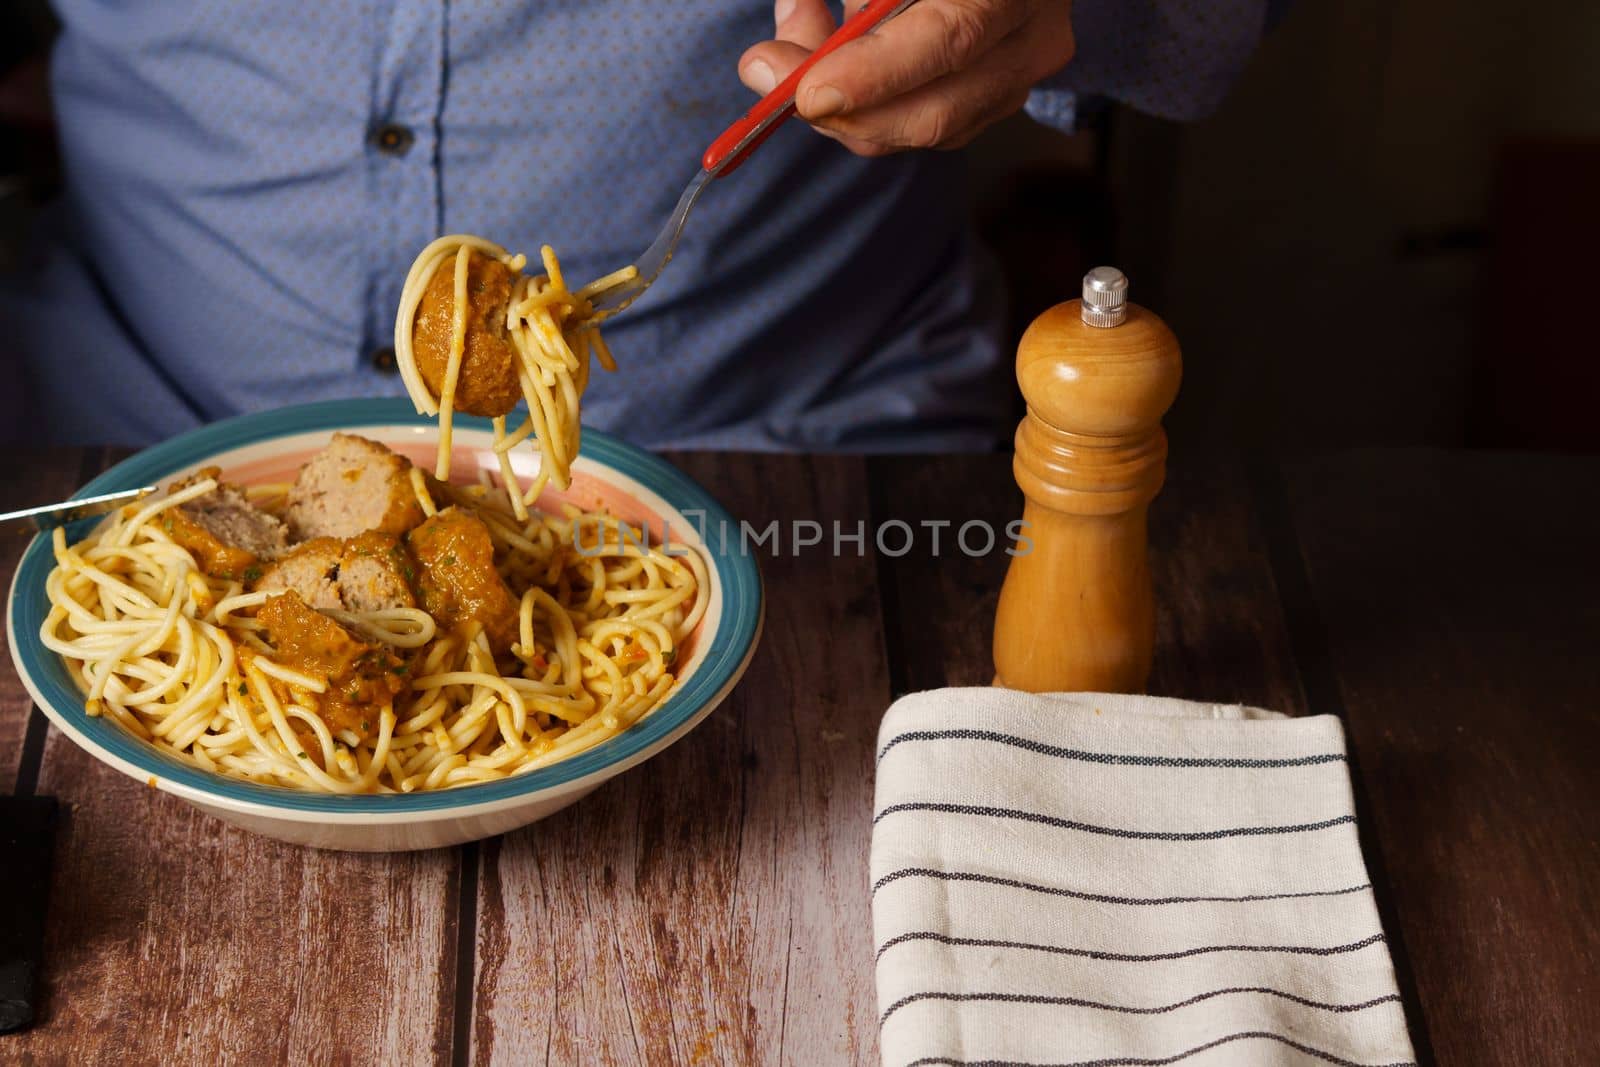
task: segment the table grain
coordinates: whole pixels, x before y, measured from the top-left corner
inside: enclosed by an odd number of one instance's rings
[[[1005,555],[964,556],[949,539],[972,518],[1002,526],[1021,512],[1006,456],[867,457],[694,453],[670,457],[752,525],[807,519],[852,531],[858,521],[951,522],[937,557],[925,537],[903,557],[874,550],[763,552],[768,614],[761,648],[729,701],[680,743],[560,814],[524,830],[460,848],[404,855],[327,854],[252,837],[107,769],[44,726],[6,657],[0,667],[0,791],[54,794],[64,803],[52,880],[42,1021],[28,1033],[0,1037],[0,1061],[26,1064],[191,1062],[609,1064],[871,1064],[878,1060],[867,871],[875,726],[899,692],[990,681],[989,636]],[[1151,693],[1344,716],[1365,842],[1420,1059],[1455,1064],[1588,1063],[1600,1021],[1600,788],[1599,657],[1600,459],[1460,452],[1358,451],[1272,462],[1243,456],[1186,457],[1178,451],[1150,519],[1159,637]],[[64,496],[118,455],[104,448],[28,452],[0,481],[0,510]],[[7,583],[26,538],[0,538],[0,575]]]

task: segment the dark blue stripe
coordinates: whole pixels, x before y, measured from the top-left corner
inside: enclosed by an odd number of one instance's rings
[[[1244,952],[1328,956],[1357,951],[1384,941],[1384,935],[1380,933],[1345,945],[1329,946],[1220,945],[1148,954],[1129,954],[1090,949],[1005,940],[958,937],[934,931],[912,931],[890,938],[874,953],[877,960],[892,947],[914,941],[932,941],[952,947],[980,947],[1028,950],[1073,957],[1120,962],[1144,962],[1167,961],[1207,954],[1231,952]]]
[[[1065,759],[1114,765],[1185,768],[1204,768],[1209,767],[1247,769],[1287,768],[1346,762],[1347,756],[1342,753],[1328,753],[1281,759],[1228,757],[1169,757],[1102,753],[1061,747],[998,731],[962,728],[958,729],[908,731],[891,738],[879,751],[877,757],[879,761],[896,745],[916,741],[951,740],[978,740],[1011,746],[1036,753]]]
[[[891,872],[876,881],[872,888],[873,896],[881,888],[896,881],[909,877],[930,878],[955,882],[969,882],[1021,889],[1031,892],[1103,903],[1143,906],[1217,902],[1248,902],[1337,896],[1370,890],[1369,883],[1339,889],[1269,894],[1250,894],[1234,896],[1180,896],[1145,898],[1090,893],[978,873],[944,871],[928,868],[906,868]]]
[[[1095,825],[1019,809],[937,802],[907,802],[890,806],[874,816],[874,825],[891,814],[910,811],[926,811],[1013,819],[1120,838],[1148,840],[1181,841],[1219,840],[1233,837],[1274,835],[1316,831],[1354,822],[1354,815],[1345,815],[1315,822],[1274,826],[1246,826],[1204,831],[1173,832],[1165,831],[1143,831]]]
[[[1241,1040],[1260,1039],[1271,1040],[1338,1067],[1417,1067],[1415,1060],[1382,1064],[1364,1064],[1268,1031],[1245,1031],[1227,1035],[1170,1056],[1153,1058],[1125,1056],[1088,1060],[1048,1062],[988,1059],[982,1060],[961,1060],[945,1057],[925,1057],[909,1062],[906,1067],[1038,1067],[1164,1067],[1221,1046]]]
[[[908,995],[891,1005],[881,1016],[880,1025],[899,1009],[914,1003],[929,1000],[952,1002],[980,1002],[1093,1008],[1116,1013],[1146,1015],[1163,1014],[1222,996],[1240,994],[1262,994],[1272,996],[1314,1009],[1338,1013],[1356,1012],[1387,1003],[1399,1003],[1399,994],[1389,994],[1358,1003],[1340,1004],[1323,1002],[1267,987],[1229,987],[1198,994],[1181,1001],[1154,1007],[1125,1006],[1071,997],[1008,993],[968,993],[926,992]]]

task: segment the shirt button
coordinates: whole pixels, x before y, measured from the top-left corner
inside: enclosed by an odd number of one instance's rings
[[[372,141],[379,151],[389,155],[402,156],[408,151],[414,142],[415,137],[413,132],[409,127],[399,124],[387,123],[377,127],[372,134]]]
[[[373,350],[369,357],[372,365],[376,370],[382,373],[392,373],[396,371],[397,365],[395,350],[391,347],[385,346]]]

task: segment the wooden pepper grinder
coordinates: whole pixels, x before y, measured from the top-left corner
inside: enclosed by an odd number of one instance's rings
[[[1014,475],[1026,498],[1024,538],[1018,542],[1000,596],[993,643],[997,685],[1029,691],[1142,691],[1148,678],[1154,647],[1154,608],[1147,554],[1147,507],[1163,483],[1167,443],[1159,421],[1177,395],[1182,361],[1175,335],[1155,314],[1127,302],[1128,279],[1115,268],[1099,267],[1085,275],[1081,298],[1052,307],[1033,322],[1019,344],[1015,369],[1028,409],[1015,438]]]

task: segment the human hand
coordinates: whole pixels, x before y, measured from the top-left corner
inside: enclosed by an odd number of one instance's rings
[[[798,115],[860,156],[878,156],[910,148],[957,148],[967,143],[987,126],[1021,109],[1031,88],[1066,65],[1075,50],[1069,0],[920,0],[881,27],[825,56],[802,80],[795,95]],[[776,39],[752,46],[741,58],[738,69],[744,85],[759,93],[769,93],[838,27],[824,0],[775,0]],[[845,0],[846,18],[864,6],[866,0]]]

